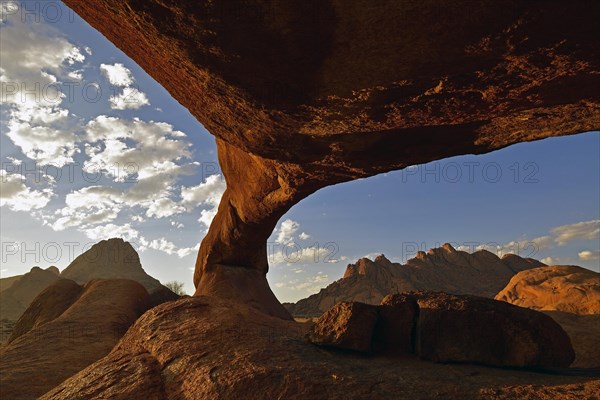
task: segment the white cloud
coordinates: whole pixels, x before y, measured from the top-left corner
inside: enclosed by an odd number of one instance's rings
[[[555,265],[559,262],[559,258],[551,257],[549,256],[539,260],[543,263],[547,265]]]
[[[592,251],[588,250],[585,250],[578,253],[578,256],[580,260],[585,261],[596,260],[600,259],[600,250],[596,250]]]
[[[552,229],[552,233],[556,235],[555,241],[560,245],[563,245],[571,241],[578,240],[598,240],[600,232],[600,220],[591,220],[589,221],[584,221],[573,224],[560,226]]]
[[[181,139],[187,137],[184,133],[173,129],[170,124],[159,122],[144,122],[137,118],[130,121],[102,115],[89,122],[86,127],[87,139],[90,143],[86,146],[85,151],[89,158],[84,165],[84,169],[93,172],[100,169],[117,180],[124,180],[131,174],[136,174],[140,180],[163,174],[178,175],[184,172],[187,167],[176,163],[182,159],[191,157],[190,143]]]
[[[288,245],[294,243],[294,235],[299,228],[300,227],[299,223],[290,219],[285,219],[281,224],[277,235],[276,242],[280,244]]]
[[[208,228],[217,212],[219,204],[226,187],[226,183],[222,176],[217,174],[208,177],[205,182],[203,182],[198,185],[190,187],[182,187],[181,194],[184,206],[188,209],[192,209],[199,206],[208,207],[202,210],[198,221]]]
[[[130,70],[120,63],[117,63],[113,65],[107,64],[100,64],[100,70],[108,80],[111,85],[119,86],[123,87],[127,87],[133,84],[134,80]]]
[[[302,290],[306,291],[310,293],[317,292],[322,288],[327,285],[325,284],[329,279],[328,275],[324,274],[320,272],[320,273],[295,286],[294,289],[298,290]]]
[[[183,202],[183,204],[189,207],[194,207],[205,204],[218,205],[223,194],[226,188],[226,183],[222,176],[218,174],[208,176],[205,182],[200,183],[199,185],[188,187],[182,187],[181,191],[181,195]]]
[[[3,27],[2,42],[0,49],[0,56],[2,63],[0,70],[0,80],[2,84],[1,98],[5,111],[9,118],[7,136],[22,150],[25,155],[41,164],[49,164],[61,166],[73,161],[73,155],[76,151],[77,136],[69,127],[69,122],[73,119],[67,110],[60,107],[66,96],[58,84],[63,78],[75,73],[74,64],[83,62],[85,58],[79,49],[61,36],[59,32],[52,28],[42,24],[13,23]]]
[[[9,174],[4,170],[0,170],[0,206],[5,206],[14,211],[29,211],[44,208],[50,201],[53,195],[51,189],[33,190],[24,183],[21,175]]]
[[[308,234],[304,232],[302,232],[301,234],[300,232],[299,238],[302,240],[308,240],[311,236]]]
[[[152,217],[161,218],[166,217],[186,211],[184,207],[175,203],[174,201],[168,198],[164,197],[155,200],[151,200],[150,205],[147,210],[146,214],[148,217]]]
[[[113,95],[109,99],[110,107],[115,110],[138,109],[145,105],[149,105],[150,103],[145,93],[141,92],[137,88],[133,87],[124,87],[121,93]]]
[[[26,122],[19,122],[12,120],[8,125],[9,129],[7,135],[23,152],[26,156],[42,165],[52,165],[57,167],[61,167],[74,161],[73,157],[77,150],[76,146],[78,139],[76,135],[72,132],[54,129],[46,126],[32,126]]]
[[[122,225],[110,224],[83,229],[87,237],[92,240],[97,241],[104,240],[109,238],[118,237],[122,238],[127,241],[136,242],[136,240],[139,236],[139,232],[130,226],[131,225],[127,223]]]
[[[138,90],[138,88],[134,86],[135,81],[130,70],[120,63],[113,64],[115,65],[103,64],[100,65],[100,69],[111,85],[120,87],[121,90],[110,97],[109,102],[111,108],[116,110],[137,109],[150,104],[146,94]]]

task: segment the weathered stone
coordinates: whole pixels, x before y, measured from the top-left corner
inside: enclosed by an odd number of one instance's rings
[[[426,362],[413,357],[405,357],[401,360],[389,357],[371,357],[351,352],[330,352],[305,341],[306,325],[270,317],[249,306],[212,297],[197,296],[164,304],[145,313],[130,329],[109,355],[63,382],[40,398],[44,400],[80,400],[95,399],[160,400],[249,399],[288,399],[293,400],[316,399],[345,400],[350,398],[403,400],[426,399],[460,400],[467,399],[498,400],[554,400],[569,396],[579,399],[593,398],[600,389],[598,378],[533,373],[525,371],[499,369],[469,365],[449,365]]]
[[[244,271],[267,272],[266,241],[280,217],[301,199],[326,186],[455,155],[483,153],[521,142],[600,129],[599,50],[595,29],[600,2],[521,1],[495,2],[457,1],[441,9],[438,2],[415,0],[374,2],[366,1],[349,2],[310,0],[298,3],[255,0],[244,1],[106,0],[91,2],[64,0],[72,8],[154,77],[217,138],[219,160],[228,185],[216,216],[200,247],[194,279],[198,295],[207,294],[236,299],[246,283],[257,285],[254,291],[239,301],[251,301],[269,314],[289,318],[262,278],[244,276]],[[239,268],[242,274],[219,273],[222,268]],[[223,279],[240,281],[229,284],[214,285]]]
[[[554,310],[578,314],[600,314],[600,273],[576,266],[549,266],[520,272],[512,278],[508,284],[495,298],[518,306],[541,310]]]
[[[36,398],[92,363],[108,354],[134,321],[149,307],[149,296],[142,284],[129,280],[94,280],[86,285],[78,299],[55,319],[39,324],[32,329],[18,337],[0,351],[1,394],[3,399],[27,400]],[[46,303],[53,304],[54,300],[45,298],[55,292],[51,289],[45,291],[34,301],[34,305]],[[133,375],[127,379],[142,379]],[[120,398],[125,398],[123,393],[119,393]],[[81,398],[73,395],[70,399]],[[58,307],[62,308],[63,304],[59,302]],[[24,315],[30,314],[27,310]],[[51,314],[49,309],[46,314]]]
[[[51,270],[44,270],[38,267],[33,267],[30,271],[22,276],[11,284],[4,290],[0,292],[0,319],[18,320],[34,298],[40,294],[46,288],[61,278]]]
[[[378,318],[378,307],[356,302],[342,302],[337,304],[320,317],[313,327],[309,335],[309,340],[313,343],[320,345],[355,351],[368,353],[372,351],[372,346],[374,331]]]
[[[9,343],[33,329],[57,318],[75,302],[82,293],[83,288],[72,280],[66,279],[60,279],[42,291],[31,303],[18,320],[8,341]]]
[[[412,293],[419,306],[419,316],[417,324],[417,335],[416,352],[420,357],[437,362],[467,362],[498,366],[523,367],[567,367],[576,359],[568,334],[551,318],[537,311],[514,306],[495,300],[473,296],[461,296],[425,291]]]
[[[381,304],[378,308],[379,312],[379,318],[376,325],[373,339],[375,350],[384,354],[410,354],[415,352],[416,324],[419,311],[417,303],[415,299],[409,296],[399,295],[391,295],[384,298]]]

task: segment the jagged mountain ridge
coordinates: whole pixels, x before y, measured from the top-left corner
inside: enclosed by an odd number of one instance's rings
[[[481,250],[471,253],[454,249],[451,245],[446,243],[442,247],[431,249],[427,252],[418,252],[415,258],[409,259],[406,264],[392,263],[383,254],[372,260],[362,257],[354,264],[349,264],[343,277],[315,294],[297,302],[284,304],[293,315],[319,315],[339,301],[357,301],[376,305],[388,294],[414,290],[425,290],[442,291],[455,294],[469,294],[493,298],[510,280],[517,272],[546,265],[532,258],[523,258],[513,254],[507,254],[501,258],[486,250]]]

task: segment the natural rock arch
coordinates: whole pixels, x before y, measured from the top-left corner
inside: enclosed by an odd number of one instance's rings
[[[378,1],[307,0],[300,2],[264,0],[100,0],[92,2],[65,0],[68,5],[152,75],[217,138],[219,159],[228,186],[211,227],[200,248],[194,278],[198,294],[218,295],[252,303],[274,316],[289,317],[270,290],[265,277],[268,269],[266,241],[281,216],[294,204],[322,187],[455,155],[487,152],[516,143],[600,128],[600,52],[595,30],[600,14],[600,3],[583,1],[456,1],[451,4],[432,0]]]

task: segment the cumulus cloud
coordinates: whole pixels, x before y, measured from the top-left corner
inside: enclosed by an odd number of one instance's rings
[[[96,241],[104,240],[108,238],[115,237],[119,237],[124,239],[124,240],[137,243],[136,239],[140,236],[138,231],[135,229],[128,223],[120,225],[113,224],[109,224],[98,226],[83,229],[84,232],[89,239]]]
[[[136,88],[132,87],[127,87],[123,89],[122,93],[116,95],[110,96],[109,101],[111,108],[117,110],[134,109],[138,109],[145,105],[149,105],[150,103],[145,93],[141,92]]]
[[[29,211],[44,208],[50,201],[53,196],[51,189],[36,190],[27,186],[20,175],[13,174],[9,174],[4,170],[0,170],[0,206],[5,206],[14,211]]]
[[[134,80],[130,70],[120,63],[117,63],[113,65],[107,64],[100,64],[100,70],[108,80],[111,85],[119,86],[123,87],[127,87],[133,84]]]
[[[549,256],[539,260],[543,263],[547,265],[554,265],[558,264],[559,260],[559,258],[551,257]]]
[[[177,255],[180,259],[186,256],[197,252],[199,246],[182,248],[178,248],[174,243],[169,241],[164,238],[158,238],[160,239],[155,239],[149,242],[144,239],[142,244],[147,247],[156,250],[161,251],[169,255]]]
[[[226,183],[221,175],[216,174],[210,176],[203,182],[195,186],[187,187],[182,187],[181,191],[182,203],[188,209],[192,209],[199,206],[205,207],[200,213],[199,222],[208,228],[217,212],[219,204],[226,187]]]
[[[586,261],[596,260],[600,259],[600,250],[592,250],[594,251],[589,250],[585,250],[578,253],[579,260]]]
[[[189,142],[180,139],[187,137],[184,133],[173,129],[172,125],[161,122],[146,122],[136,118],[130,121],[118,118],[101,115],[88,123],[86,129],[86,139],[90,142],[85,149],[85,153],[89,156],[89,160],[85,162],[84,169],[93,172],[101,170],[118,180],[123,180],[132,174],[137,175],[138,179],[144,179],[165,173],[173,175],[183,172],[184,167],[175,162],[190,157]]]
[[[19,122],[13,119],[8,124],[9,129],[7,135],[23,152],[27,157],[38,162],[41,165],[52,165],[57,167],[61,167],[74,161],[73,157],[77,150],[76,146],[78,139],[74,133],[68,131],[53,129],[47,126],[33,126],[27,122]]]
[[[108,80],[110,84],[120,88],[119,91],[109,98],[110,107],[115,110],[138,109],[146,105],[151,105],[145,93],[139,91],[137,87],[134,86],[135,81],[130,70],[120,63],[113,64],[115,65],[103,64],[100,65],[100,69],[103,74]]]
[[[571,241],[578,240],[596,240],[599,238],[600,230],[600,220],[592,220],[588,221],[583,221],[578,223],[560,226],[552,229],[552,233],[556,235],[555,241],[560,245],[563,245]]]
[[[294,236],[300,227],[299,223],[290,219],[285,219],[281,224],[277,234],[276,243],[288,245],[294,243]]]
[[[304,232],[302,232],[301,234],[300,232],[299,238],[302,240],[308,240],[311,236],[308,234]]]
[[[0,49],[0,56],[2,63],[0,70],[1,91],[0,95],[3,105],[3,112],[8,119],[7,136],[22,150],[25,155],[41,164],[49,164],[60,166],[72,162],[78,140],[69,125],[74,120],[66,109],[60,108],[65,96],[60,86],[60,79],[76,73],[75,65],[83,62],[85,58],[81,53],[80,49],[65,39],[55,30],[42,24],[34,24],[15,23],[3,26],[2,45]]]

